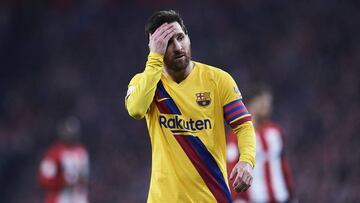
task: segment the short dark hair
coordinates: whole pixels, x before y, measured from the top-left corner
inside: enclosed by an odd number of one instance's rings
[[[158,11],[153,14],[147,21],[147,22],[145,26],[145,32],[146,36],[149,36],[149,34],[153,34],[158,27],[160,27],[163,23],[168,22],[166,23],[178,22],[179,24],[182,28],[185,34],[188,34],[188,32],[183,22],[183,19],[180,17],[179,13],[173,10],[164,10],[162,11]]]
[[[265,93],[269,93],[272,94],[272,90],[271,89],[267,84],[263,83],[255,83],[257,84],[253,84],[248,90],[245,95],[245,100],[246,102],[250,102],[256,97],[261,95]]]

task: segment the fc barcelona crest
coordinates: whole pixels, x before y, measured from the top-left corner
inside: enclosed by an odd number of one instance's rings
[[[211,103],[210,92],[204,92],[200,93],[196,93],[196,101],[198,105],[203,107],[207,106]]]

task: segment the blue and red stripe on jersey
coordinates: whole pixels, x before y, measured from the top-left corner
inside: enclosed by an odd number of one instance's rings
[[[251,121],[251,115],[246,108],[242,101],[243,100],[237,99],[239,100],[235,100],[227,104],[223,107],[224,115],[226,122],[233,128],[247,121]]]
[[[161,113],[166,114],[174,114],[181,115],[181,113],[174,101],[168,93],[163,85],[161,80],[160,80],[157,85],[157,88],[155,93],[155,97],[154,99],[157,107]]]
[[[192,162],[207,186],[214,196],[218,203],[227,203],[232,201],[229,188],[228,188],[223,175],[215,160],[211,154],[204,145],[199,138],[191,135],[187,135],[192,131],[184,130],[172,130],[176,139],[190,160]],[[174,101],[167,92],[163,85],[161,81],[158,82],[155,94],[155,102],[160,112],[166,114],[176,114],[181,115],[181,113]]]
[[[226,183],[223,175],[215,160],[204,144],[203,144],[199,138],[191,135],[178,135],[174,134],[176,139],[194,166],[215,198],[219,203],[227,203],[232,202],[230,191]]]

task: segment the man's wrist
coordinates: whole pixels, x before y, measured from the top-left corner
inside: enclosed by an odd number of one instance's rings
[[[163,58],[165,56],[162,54],[154,51],[150,51],[148,57],[151,57],[149,56],[154,57],[159,57]]]
[[[239,164],[240,162],[249,164],[249,165],[253,170],[254,166],[253,163],[251,161],[244,159],[245,160],[239,159]]]
[[[156,52],[150,52],[148,56],[147,63],[146,61],[146,66],[145,70],[154,70],[158,71],[162,70],[163,66],[163,58],[164,56]]]

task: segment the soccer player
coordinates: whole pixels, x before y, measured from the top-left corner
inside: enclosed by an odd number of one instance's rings
[[[289,166],[284,151],[284,134],[282,128],[276,123],[271,121],[271,117],[273,96],[269,88],[263,84],[258,84],[248,91],[247,97],[249,110],[253,117],[253,121],[256,131],[257,146],[256,151],[256,161],[257,165],[254,169],[254,179],[252,187],[245,193],[236,193],[232,190],[232,196],[235,202],[267,203],[284,202],[289,202],[293,200],[294,195],[291,176]],[[231,168],[236,164],[239,157],[239,153],[237,147],[237,139],[235,134],[230,129],[228,132],[227,155],[228,167]]]
[[[233,129],[239,140],[239,149],[242,153],[240,160],[235,166],[230,176],[235,180],[233,186],[238,191],[246,191],[252,183],[252,169],[255,163],[255,134],[250,115],[243,104],[241,95],[236,84],[230,75],[224,71],[208,65],[191,60],[190,39],[186,28],[180,16],[174,10],[155,12],[149,19],[145,27],[146,33],[149,39],[149,53],[145,69],[142,73],[136,74],[129,83],[125,104],[129,114],[136,119],[146,118],[152,146],[152,172],[147,203],[170,202],[182,203],[197,202],[232,202],[227,179],[226,160],[226,144],[224,122],[226,121]]]
[[[76,118],[72,117],[59,127],[59,137],[58,141],[49,147],[42,160],[39,169],[39,178],[41,186],[45,189],[46,193],[44,203],[88,203],[87,192],[87,188],[89,176],[89,157],[85,146],[79,143],[78,138],[80,134],[80,123]]]

